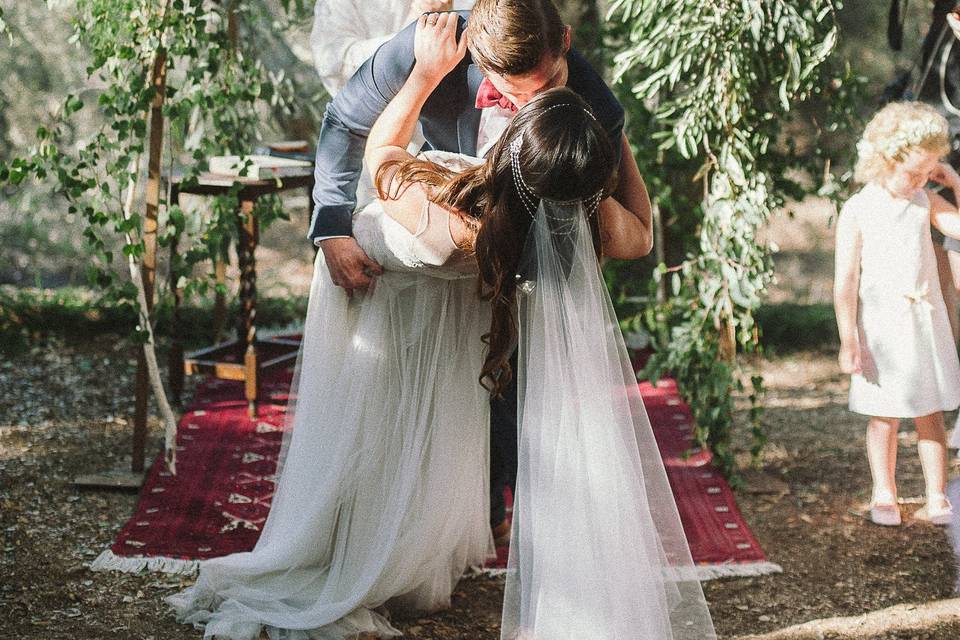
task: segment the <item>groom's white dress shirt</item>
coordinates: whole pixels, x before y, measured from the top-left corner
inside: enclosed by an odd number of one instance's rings
[[[484,158],[499,139],[512,119],[516,112],[497,106],[483,108],[481,115],[477,140],[477,157]]]

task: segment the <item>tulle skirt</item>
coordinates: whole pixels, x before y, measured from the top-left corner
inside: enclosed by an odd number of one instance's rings
[[[332,284],[321,253],[317,259],[297,377],[290,435],[284,443],[276,495],[263,532],[254,550],[202,562],[196,585],[168,599],[181,621],[205,627],[205,637],[253,640],[265,627],[271,638],[289,640],[342,640],[362,631],[399,636],[378,608],[387,603],[427,610],[447,607],[452,590],[467,567],[481,564],[494,552],[488,522],[488,395],[476,380],[484,356],[480,335],[489,325],[488,307],[477,298],[475,277],[440,279],[414,271],[384,273],[372,291],[349,300],[342,289]]]

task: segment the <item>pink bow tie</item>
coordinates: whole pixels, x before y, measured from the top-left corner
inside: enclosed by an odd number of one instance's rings
[[[497,106],[516,113],[517,108],[512,102],[496,89],[489,79],[484,78],[479,87],[476,98],[475,107],[480,109]]]

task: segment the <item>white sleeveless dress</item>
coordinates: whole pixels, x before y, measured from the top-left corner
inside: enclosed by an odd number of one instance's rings
[[[452,589],[468,567],[478,566],[495,553],[488,523],[488,393],[477,383],[485,349],[480,337],[489,327],[489,306],[478,298],[476,261],[457,250],[450,235],[447,214],[433,205],[424,210],[419,231],[413,235],[386,214],[376,200],[354,217],[354,234],[362,248],[385,268],[372,291],[349,300],[342,289],[332,284],[322,253],[318,254],[304,333],[290,437],[285,440],[277,492],[263,532],[254,550],[202,562],[196,585],[168,598],[179,620],[205,628],[204,637],[255,640],[264,628],[274,640],[342,640],[366,631],[389,637],[401,635],[376,609],[388,602],[429,611],[448,606]]]
[[[937,264],[930,233],[929,200],[925,190],[920,190],[910,199],[896,198],[880,186],[869,184],[847,202],[841,215],[854,217],[862,240],[858,314],[858,325],[863,373],[851,376],[849,407],[854,412],[874,416],[909,418],[957,408],[960,403],[960,365],[939,283]]]

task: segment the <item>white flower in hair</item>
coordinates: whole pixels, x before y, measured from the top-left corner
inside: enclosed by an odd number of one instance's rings
[[[876,148],[869,140],[862,139],[856,143],[856,147],[859,157],[866,157],[873,154],[876,150]]]
[[[859,157],[865,157],[874,153],[879,153],[888,158],[894,158],[902,151],[907,148],[920,145],[928,139],[944,134],[941,123],[932,119],[919,118],[902,124],[893,136],[885,139],[876,141],[861,140],[856,144]]]

